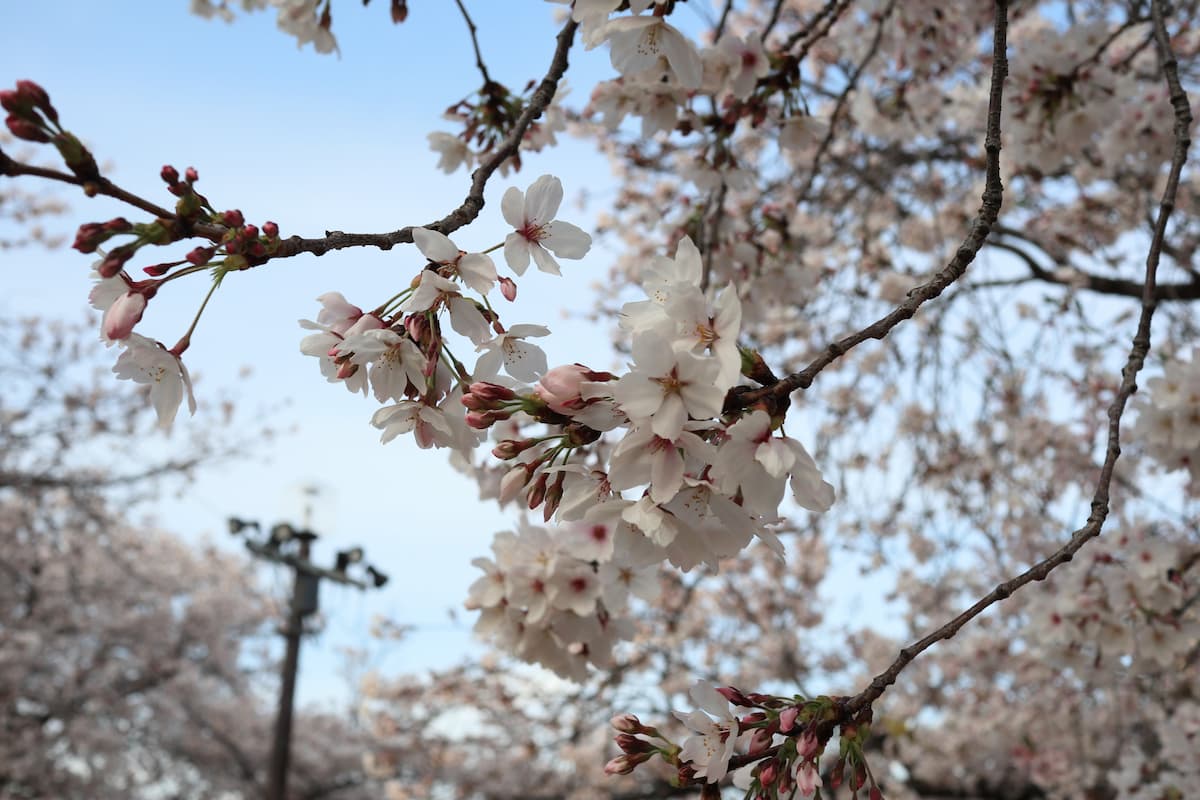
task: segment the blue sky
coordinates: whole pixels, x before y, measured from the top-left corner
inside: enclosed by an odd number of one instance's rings
[[[467,188],[467,173],[441,174],[424,138],[431,130],[452,130],[439,114],[479,85],[464,23],[450,2],[415,3],[405,25],[390,25],[386,3],[336,2],[334,23],[342,55],[321,56],[274,29],[274,12],[243,16],[232,26],[191,16],[185,0],[103,3],[49,0],[11,5],[0,28],[0,84],[30,78],[47,88],[67,127],[85,140],[116,182],[166,205],[171,201],[157,175],[162,164],[198,167],[199,187],[219,208],[238,207],[255,224],[274,219],[284,234],[320,235],[326,229],[382,231],[436,219],[458,204]],[[347,695],[337,671],[339,648],[364,643],[371,616],[380,612],[419,629],[410,640],[389,649],[386,671],[448,665],[470,649],[470,614],[452,624],[445,611],[459,607],[477,573],[469,559],[487,553],[492,534],[512,522],[492,505],[476,500],[475,484],[452,470],[444,453],[419,451],[407,438],[382,447],[368,421],[377,404],[323,382],[313,361],[300,355],[297,319],[317,314],[316,296],[334,289],[367,308],[405,286],[423,261],[411,245],[387,253],[365,250],[299,257],[231,277],[213,300],[187,354],[201,404],[232,388],[248,411],[274,406],[278,424],[298,429],[243,463],[204,474],[184,498],[165,498],[148,512],[182,536],[226,542],[225,517],[300,520],[303,484],[321,487],[313,525],[322,535],[316,560],[332,561],[334,550],[359,543],[392,580],[384,591],[365,593],[325,584],[321,599],[330,624],[303,652],[300,699],[314,702]],[[541,341],[554,364],[589,358],[598,369],[612,365],[608,329],[561,316],[590,308],[591,286],[608,274],[605,253],[598,248],[583,262],[567,262],[561,280],[531,270],[521,281],[517,306],[506,322],[546,322],[555,335]],[[76,318],[86,306],[91,258],[63,248],[0,253],[0,314]],[[517,3],[469,2],[480,31],[481,46],[493,78],[517,89],[543,73],[553,48],[555,6],[536,0]],[[585,188],[599,208],[612,190],[608,167],[587,145],[562,136],[560,147],[526,159],[522,173],[493,182],[481,221],[453,237],[465,249],[481,249],[503,240],[498,198],[509,184],[523,187],[547,171],[563,178],[568,200]],[[198,280],[175,283],[154,299],[139,330],[170,345],[186,327],[207,286]],[[81,222],[137,213],[108,201],[60,191],[72,210],[53,226],[69,233]],[[573,52],[571,76],[580,87],[612,74],[605,51]],[[589,228],[592,215],[565,205],[561,216]],[[285,593],[288,575],[267,570],[266,577]]]

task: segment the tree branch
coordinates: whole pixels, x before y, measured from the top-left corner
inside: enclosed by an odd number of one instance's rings
[[[965,611],[925,637],[901,650],[894,662],[872,680],[869,686],[846,704],[844,714],[846,719],[870,706],[896,679],[900,672],[920,654],[938,641],[952,638],[965,624],[995,603],[1006,598],[1028,583],[1044,580],[1052,570],[1073,558],[1082,546],[1099,535],[1109,511],[1109,493],[1116,462],[1120,454],[1120,422],[1129,399],[1136,390],[1136,378],[1150,349],[1151,322],[1156,306],[1156,275],[1168,221],[1175,205],[1180,177],[1190,143],[1189,131],[1192,119],[1189,102],[1179,80],[1177,63],[1166,32],[1160,0],[1152,0],[1154,34],[1164,78],[1168,86],[1175,117],[1175,145],[1167,181],[1160,203],[1152,239],[1147,254],[1139,320],[1122,373],[1121,383],[1108,411],[1107,446],[1091,505],[1091,512],[1084,526],[1073,532],[1069,541],[1053,554],[1019,575],[999,585]]]
[[[569,19],[556,38],[557,44],[551,63],[545,76],[531,96],[529,102],[518,118],[507,138],[481,164],[473,174],[469,193],[459,206],[441,219],[423,226],[447,235],[475,220],[484,206],[484,190],[491,176],[503,162],[516,153],[525,133],[536,118],[541,114],[554,98],[558,85],[568,66],[568,54],[572,45],[577,24]],[[387,251],[397,244],[412,243],[412,225],[389,233],[377,234],[358,234],[335,231],[327,232],[324,237],[309,239],[294,237],[284,240],[272,256],[272,260],[307,253],[319,256],[331,251],[353,247],[372,246]]]
[[[997,6],[985,141],[986,161],[986,175],[981,207],[967,235],[950,262],[928,282],[911,290],[907,299],[889,314],[872,324],[827,345],[824,351],[805,368],[761,389],[741,393],[735,399],[736,407],[746,408],[761,400],[781,402],[793,391],[809,387],[817,374],[854,347],[869,339],[883,339],[896,326],[913,316],[922,304],[937,297],[948,287],[962,276],[982,247],[997,219],[1002,204],[1003,190],[999,167],[1001,114],[1004,81],[1008,72],[1007,49],[1007,1],[999,0]]]

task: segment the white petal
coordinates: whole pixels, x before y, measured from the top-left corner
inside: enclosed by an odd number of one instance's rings
[[[543,175],[533,182],[526,193],[525,200],[525,216],[528,222],[537,225],[542,225],[554,219],[562,200],[563,194],[562,184],[558,178],[551,175]]]
[[[453,264],[458,260],[459,248],[446,236],[438,232],[423,228],[414,228],[413,233],[414,241],[424,256],[435,263],[446,263]]]
[[[502,214],[507,224],[518,229],[523,228],[526,222],[525,213],[525,195],[515,187],[509,187],[502,196],[501,205]]]
[[[507,338],[503,347],[506,372],[513,377],[528,383],[536,382],[547,370],[547,359],[545,353],[538,347],[518,339]]]
[[[589,251],[592,241],[590,235],[578,227],[570,223],[556,220],[546,226],[548,236],[541,243],[561,258],[574,259],[580,259]]]
[[[555,275],[562,275],[558,263],[548,251],[538,244],[533,244],[530,248],[533,259],[540,271]]]
[[[504,247],[504,255],[506,263],[519,276],[523,275],[529,265],[531,245],[527,239],[517,233],[511,233],[506,236]]]

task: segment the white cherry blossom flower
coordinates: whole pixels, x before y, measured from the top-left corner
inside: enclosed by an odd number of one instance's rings
[[[713,688],[699,680],[688,693],[699,709],[688,713],[674,712],[675,716],[693,732],[685,741],[679,754],[681,760],[691,763],[696,776],[705,778],[707,783],[716,783],[725,776],[738,738],[738,722],[730,710],[728,702]]]
[[[444,132],[432,132],[427,135],[427,139],[430,149],[439,154],[438,168],[449,174],[454,172],[460,166],[465,164],[470,168],[472,160],[472,155],[467,145],[460,137]]]
[[[674,351],[658,337],[647,333],[636,337],[633,342],[634,370],[620,378],[612,387],[612,396],[631,420],[637,422],[650,421],[653,432],[662,438],[673,440],[679,436],[689,415],[696,419],[711,419],[719,414],[724,400],[725,391],[715,384],[720,367],[716,360],[699,357],[691,353]]]
[[[489,339],[491,328],[474,302],[460,295],[457,284],[428,269],[422,272],[417,289],[399,308],[404,314],[430,310],[440,301],[448,308],[453,329],[468,338],[477,345]]]
[[[547,357],[542,349],[525,341],[526,337],[545,337],[551,332],[546,326],[531,324],[515,324],[504,333],[478,345],[477,351],[487,351],[478,359],[473,376],[475,380],[491,381],[498,375],[501,364],[510,376],[526,383],[535,383],[547,370]]]
[[[603,31],[610,44],[610,57],[613,67],[624,76],[628,77],[656,70],[670,73],[680,85],[687,89],[696,89],[700,87],[703,75],[703,63],[693,43],[661,16],[621,16],[608,22]]]
[[[448,268],[458,275],[466,285],[485,296],[495,284],[498,276],[492,259],[484,253],[464,253],[447,237],[439,232],[423,228],[413,228],[414,242],[423,255],[432,262]]]
[[[444,413],[441,409],[417,401],[405,400],[396,404],[382,407],[372,415],[371,422],[373,426],[382,430],[381,442],[386,443],[403,433],[413,432],[418,445],[423,449],[434,447],[446,447],[451,445],[454,432]]]
[[[132,333],[122,341],[124,348],[112,370],[119,379],[130,379],[136,383],[150,386],[150,398],[156,412],[159,426],[165,430],[170,429],[185,395],[190,413],[195,414],[196,403],[188,370],[179,357],[171,353],[160,343],[138,334]]]
[[[350,354],[351,361],[361,366],[369,366],[369,381],[376,398],[381,401],[402,399],[406,386],[410,383],[417,387],[425,387],[424,370],[427,362],[417,345],[409,338],[389,329],[373,329],[360,334],[349,336],[336,347],[339,352]]]
[[[556,275],[561,275],[560,267],[551,252],[560,258],[579,259],[586,255],[591,246],[591,237],[580,228],[570,223],[554,219],[562,200],[563,190],[559,178],[544,174],[536,180],[525,193],[511,186],[502,197],[501,208],[505,221],[516,229],[506,237],[504,245],[505,261],[519,275],[523,275],[531,258],[541,271]]]

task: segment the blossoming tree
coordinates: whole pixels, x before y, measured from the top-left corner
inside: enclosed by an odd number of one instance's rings
[[[269,642],[280,613],[276,599],[263,590],[247,560],[207,547],[191,546],[166,532],[131,523],[125,509],[175,483],[186,483],[193,471],[227,453],[220,440],[207,436],[158,463],[130,452],[139,437],[150,435],[141,397],[117,390],[107,376],[87,375],[97,348],[81,347],[82,330],[31,319],[0,322],[4,389],[0,401],[0,717],[0,797],[98,798],[260,796],[266,783],[265,766],[274,719]],[[368,798],[379,794],[361,767],[368,736],[338,714],[310,711],[300,714],[295,745],[296,798]]]
[[[387,232],[285,236],[276,222],[253,223],[202,193],[196,168],[160,172],[173,203],[137,196],[106,178],[45,89],[28,80],[1,94],[10,132],[55,148],[67,171],[0,156],[0,174],[78,185],[129,204],[132,216],[83,224],[74,246],[94,255],[102,336],[121,345],[115,372],[146,386],[162,426],[196,403],[184,361],[196,328],[194,320],[171,345],[138,333],[154,297],[184,279],[212,281],[209,292],[234,290],[238,273],[351,248],[394,249],[405,276],[382,276],[376,298],[328,291],[299,346],[328,381],[369,397],[384,442],[409,433],[425,449],[445,449],[479,481],[482,495],[536,517],[499,534],[467,599],[478,633],[515,657],[591,687],[542,700],[521,715],[519,678],[491,667],[463,668],[432,684],[377,682],[382,728],[400,738],[379,763],[397,770],[392,793],[456,786],[462,796],[718,796],[730,783],[754,799],[842,793],[897,796],[1166,798],[1200,787],[1195,502],[1200,362],[1184,357],[1197,333],[1190,303],[1200,296],[1194,260],[1199,231],[1185,164],[1190,143],[1197,3],[894,0],[579,0],[528,4],[513,14],[551,13],[562,20],[551,59],[525,93],[514,93],[490,74],[469,9],[458,1],[481,84],[428,139],[445,171],[472,170],[459,207]],[[580,363],[551,366],[534,340],[551,334],[542,321],[512,321],[505,312],[521,281],[548,279],[591,255],[592,235],[604,235],[621,249],[597,308],[616,321],[617,345],[628,362],[616,373]],[[620,191],[595,231],[559,217],[571,175],[524,177],[557,133],[569,128],[612,156]],[[336,49],[333,0],[195,0],[205,16],[275,7],[281,28],[322,53]],[[820,595],[891,581],[904,631],[871,631],[870,620],[824,620]],[[569,108],[560,91],[575,48],[607,48],[612,77],[592,87],[586,105]],[[480,713],[478,736],[444,737],[445,758],[411,760],[437,737],[419,725],[447,710]],[[463,250],[463,231],[483,214],[486,189],[505,181],[502,242]],[[471,771],[480,748],[524,744],[531,757],[504,779]],[[596,707],[621,713],[612,720],[619,752],[608,756],[582,745],[594,740]],[[1156,370],[1131,425],[1125,417],[1148,359]],[[572,777],[564,767],[583,753],[596,756],[595,780]],[[393,21],[410,15],[403,0],[391,4]],[[438,700],[405,708],[419,691]],[[862,573],[834,568],[851,557]]]

